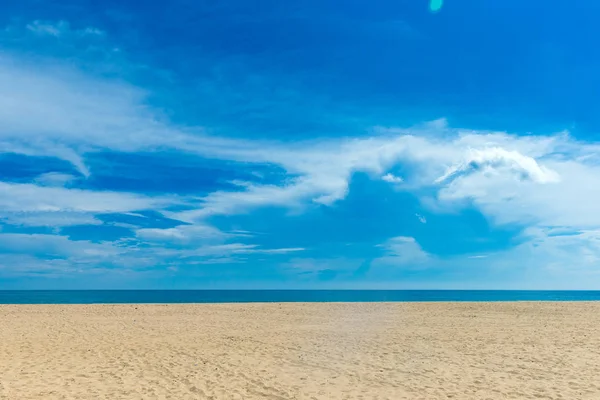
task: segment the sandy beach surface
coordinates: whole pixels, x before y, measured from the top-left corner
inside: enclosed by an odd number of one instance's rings
[[[372,303],[368,304],[246,304],[160,305],[0,305],[0,399],[570,399],[600,399],[600,303]]]

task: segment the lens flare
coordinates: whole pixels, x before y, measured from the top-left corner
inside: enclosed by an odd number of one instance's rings
[[[441,9],[443,4],[443,0],[430,0],[430,4],[429,7],[431,12],[437,12]]]

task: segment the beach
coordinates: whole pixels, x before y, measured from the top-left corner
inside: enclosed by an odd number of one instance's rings
[[[395,399],[600,399],[600,302],[432,303],[323,303],[112,305],[0,305],[0,399]]]

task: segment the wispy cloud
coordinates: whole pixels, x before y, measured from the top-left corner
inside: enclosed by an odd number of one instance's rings
[[[154,198],[138,194],[103,191],[96,191],[57,187],[48,187],[31,184],[25,184],[0,182],[0,209],[4,212],[40,212],[44,211],[55,212],[61,211],[80,212],[93,212],[97,213],[108,212],[122,212],[147,209],[159,209],[166,205],[175,204],[174,198],[162,197]]]
[[[100,36],[104,35],[104,32],[94,27],[88,27],[81,29],[72,29],[69,22],[62,20],[57,22],[36,20],[26,25],[26,29],[31,32],[38,35],[47,35],[59,38],[59,37],[67,35],[73,35],[84,36],[88,35],[95,36]]]
[[[103,222],[96,218],[93,213],[88,213],[65,211],[18,211],[16,212],[0,212],[0,221],[12,225],[19,226],[46,227],[58,229],[63,227],[77,225],[99,225]]]
[[[61,173],[57,172],[49,172],[40,175],[35,179],[35,183],[42,186],[49,186],[62,187],[66,186],[70,183],[76,179],[76,177],[70,174]]]
[[[58,258],[78,260],[78,262],[99,262],[104,257],[113,257],[122,252],[118,248],[110,244],[100,244],[87,241],[71,241],[66,236],[42,234],[22,234],[0,233],[0,253],[9,254],[26,254],[34,256],[53,259]]]
[[[229,256],[237,254],[282,254],[300,252],[306,250],[303,248],[261,248],[257,245],[253,244],[231,243],[227,244],[208,246],[193,250],[188,253],[189,254],[205,256]]]
[[[417,267],[430,260],[431,256],[426,252],[425,252],[414,238],[410,237],[399,236],[390,239],[386,242],[380,245],[385,251],[385,255],[373,261],[372,265],[391,265]]]
[[[85,240],[74,241],[63,235],[57,234],[26,234],[4,233],[0,232],[0,269],[6,269],[10,267],[2,264],[2,260],[14,259],[14,257],[23,257],[30,260],[29,272],[45,270],[44,261],[62,260],[63,273],[74,272],[72,268],[87,270],[99,267],[139,270],[162,265],[179,265],[184,266],[198,264],[233,263],[242,263],[246,261],[242,256],[255,255],[280,255],[303,252],[304,248],[266,248],[255,244],[233,243],[214,244],[210,243],[199,243],[194,247],[167,247],[142,241],[130,240],[97,243]],[[17,271],[21,269],[21,265],[16,265],[12,270]]]
[[[232,236],[225,233],[211,226],[204,224],[197,224],[195,225],[184,225],[172,228],[165,229],[149,228],[140,229],[136,231],[136,235],[143,240],[165,243],[166,242],[177,243],[181,245],[188,244],[194,245],[200,242],[204,242],[213,240],[222,241]]]

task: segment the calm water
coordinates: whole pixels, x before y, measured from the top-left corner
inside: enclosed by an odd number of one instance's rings
[[[82,304],[105,303],[222,303],[247,302],[399,302],[422,301],[426,302],[437,301],[593,301],[600,300],[600,291],[464,291],[442,290],[396,290],[390,291],[378,290],[187,290],[109,290],[105,291],[0,291],[0,304]]]

